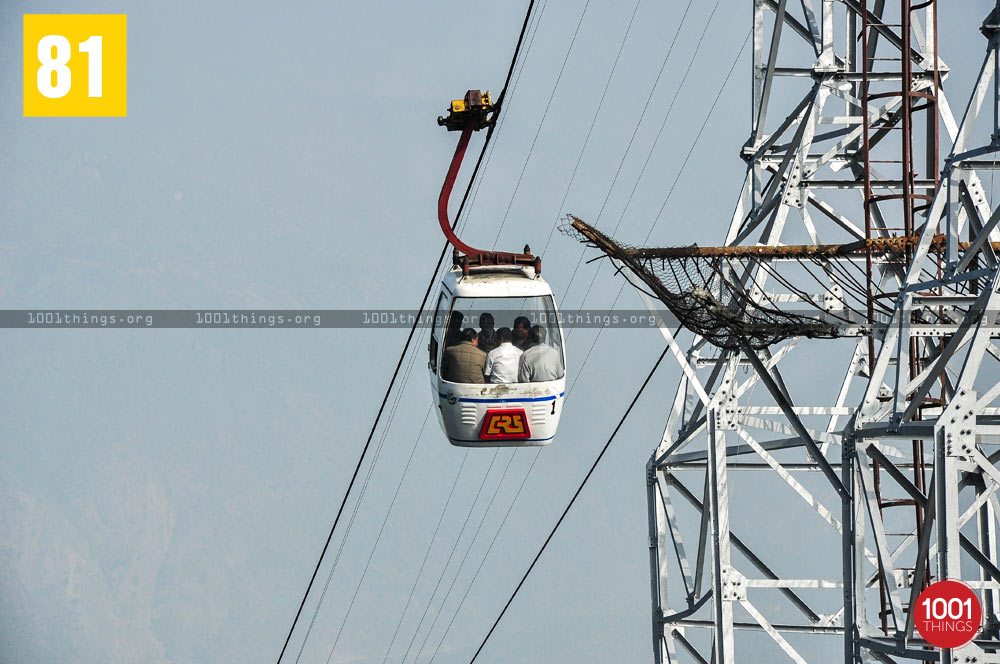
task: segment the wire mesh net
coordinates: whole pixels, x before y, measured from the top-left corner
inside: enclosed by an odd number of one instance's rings
[[[818,284],[817,271],[837,286],[836,308],[826,307],[775,268],[772,254],[754,253],[755,248],[746,247],[738,254],[730,249],[713,253],[712,248],[683,247],[671,249],[642,249],[620,244],[576,217],[569,216],[562,232],[600,250],[638,277],[684,326],[719,348],[734,349],[746,346],[758,350],[792,337],[833,338],[841,336],[844,324],[861,324],[865,319],[869,299],[863,269],[848,260],[840,264],[829,259],[846,254],[848,245],[810,247],[799,252],[784,252],[783,258],[795,260]],[[794,312],[780,307],[772,295],[756,286],[761,274],[783,285],[800,305]],[[891,311],[887,305],[877,305],[880,310]]]

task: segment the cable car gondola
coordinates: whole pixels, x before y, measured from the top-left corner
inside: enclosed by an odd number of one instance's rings
[[[488,92],[470,90],[462,100],[453,101],[447,118],[438,118],[439,124],[462,133],[439,198],[438,215],[442,230],[453,247],[453,266],[444,276],[436,305],[429,347],[430,381],[440,424],[451,445],[470,447],[540,446],[550,444],[556,433],[565,394],[565,355],[563,334],[551,288],[541,276],[541,260],[526,246],[521,254],[478,250],[459,240],[448,219],[448,200],[472,132],[492,125],[495,111]],[[527,353],[514,382],[493,382],[474,371],[460,375],[455,370],[455,356],[477,352],[461,347],[463,334],[492,320],[494,331],[507,326],[518,335],[529,334],[529,339],[517,338]],[[478,339],[485,338],[490,346],[490,334],[483,330],[472,344],[478,346]],[[512,379],[509,368],[504,380]]]

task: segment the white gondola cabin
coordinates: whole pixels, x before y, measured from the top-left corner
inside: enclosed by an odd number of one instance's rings
[[[461,134],[438,200],[438,223],[454,250],[453,268],[445,276],[436,306],[429,347],[429,366],[431,385],[439,421],[451,444],[466,447],[535,446],[548,445],[555,437],[565,394],[565,356],[563,335],[551,289],[541,276],[541,260],[525,245],[522,254],[479,250],[459,240],[448,217],[449,198],[472,132],[495,125],[499,105],[494,106],[488,91],[469,90],[464,99],[452,101],[447,118],[438,118],[438,124]],[[514,332],[511,346],[499,348],[503,356],[494,367],[483,353],[498,345],[504,328]]]
[[[562,333],[551,289],[532,266],[473,266],[465,270],[457,266],[445,275],[436,308],[431,335],[429,365],[432,390],[439,421],[451,444],[464,447],[537,446],[549,444],[555,436],[562,408],[565,391],[565,353]],[[478,383],[454,382],[444,375],[442,360],[447,347],[460,343],[461,330],[472,328],[481,332],[480,322],[484,313],[494,320],[494,329],[514,328],[516,319],[527,319],[533,329],[535,340],[540,336],[550,358],[558,358],[557,379],[534,382],[493,383],[488,376]]]

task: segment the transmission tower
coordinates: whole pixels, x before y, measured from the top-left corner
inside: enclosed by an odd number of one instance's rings
[[[774,652],[774,660],[869,662],[1000,662],[1000,564],[997,556],[1000,474],[1000,346],[997,244],[1000,207],[992,209],[978,174],[999,166],[998,8],[982,24],[986,53],[972,95],[960,117],[954,114],[941,87],[950,70],[938,55],[936,0],[753,0],[752,132],[741,152],[749,167],[727,235],[719,247],[628,248],[577,219],[573,230],[637,276],[696,337],[685,351],[665,321],[660,330],[683,371],[661,441],[647,464],[653,646],[655,663],[761,661],[760,652]],[[974,589],[983,607],[984,627],[972,643],[954,652],[933,648],[914,630],[912,607],[922,589],[937,579],[959,579]],[[830,384],[793,390],[796,362],[827,362]],[[939,143],[951,146],[943,161]]]

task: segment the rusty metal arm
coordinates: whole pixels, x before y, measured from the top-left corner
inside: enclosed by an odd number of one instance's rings
[[[921,238],[917,235],[867,239],[844,244],[763,246],[704,246],[628,248],[623,247],[607,236],[577,217],[572,217],[571,226],[596,247],[606,252],[641,259],[692,257],[707,257],[814,258],[856,256],[864,256],[869,250],[874,254],[895,253],[914,250]],[[936,235],[932,242],[932,250],[943,250],[945,246],[945,235]],[[961,242],[958,247],[963,251],[969,248],[970,242]],[[991,247],[1000,248],[1000,242],[992,242]]]
[[[438,199],[438,219],[442,230],[448,241],[455,249],[455,263],[461,265],[465,271],[471,265],[528,265],[534,267],[536,274],[541,272],[541,259],[531,254],[527,244],[523,253],[500,252],[477,249],[463,242],[454,231],[454,224],[449,220],[448,207],[451,193],[473,131],[492,126],[495,121],[495,109],[488,92],[482,93],[478,90],[469,90],[463,100],[452,101],[448,117],[438,117],[438,124],[446,127],[450,131],[462,131]],[[466,254],[460,257],[459,252]]]

